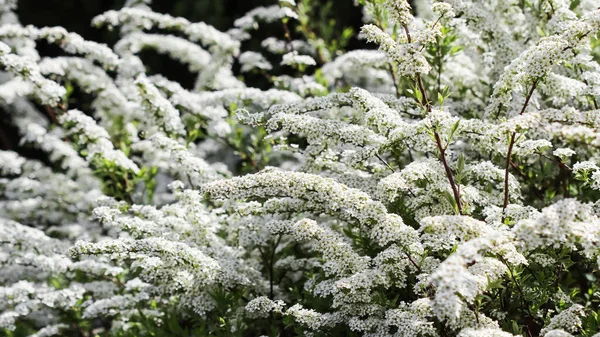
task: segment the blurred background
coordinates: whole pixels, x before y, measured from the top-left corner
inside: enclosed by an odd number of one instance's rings
[[[118,40],[117,33],[95,28],[90,25],[92,18],[108,10],[122,8],[126,0],[19,0],[17,13],[23,25],[46,26],[61,26],[72,32],[76,32],[86,39],[105,43],[111,46]],[[232,28],[235,20],[254,8],[278,4],[278,0],[153,0],[151,6],[153,11],[185,18],[193,22],[205,22],[222,31]],[[347,49],[365,48],[363,41],[359,41],[355,36],[362,24],[361,20],[362,16],[361,9],[350,0],[313,0],[304,2],[310,5],[311,17],[315,18],[313,24],[315,35],[320,36],[319,26],[325,23],[332,31],[326,33],[339,37],[345,29],[352,28],[353,38],[348,42]],[[150,74],[159,73],[190,89],[196,77],[188,72],[187,67],[157,53],[149,51],[140,54]],[[270,36],[284,39],[284,29],[280,21],[274,23],[262,25],[259,29],[251,32],[252,38],[242,44],[242,51],[254,50],[261,51],[260,42]],[[244,78],[248,86],[265,88],[270,85],[258,76],[256,79]],[[39,45],[42,56],[58,56],[53,54],[59,52],[58,48],[54,50],[48,46]],[[293,28],[294,23],[290,21],[292,38],[303,38]]]
[[[111,31],[105,28],[96,28],[91,26],[91,22],[94,17],[109,10],[122,8],[127,0],[19,0],[16,13],[22,25],[47,26],[61,26],[71,32],[77,33],[87,40],[104,43],[111,47],[120,39],[117,30]],[[308,19],[305,26],[318,37],[323,37],[336,43],[330,45],[334,51],[341,53],[345,50],[376,48],[373,44],[368,45],[363,41],[356,38],[362,24],[362,8],[350,0],[295,0],[305,8]],[[153,0],[151,6],[153,11],[187,19],[193,22],[205,22],[222,31],[226,31],[234,27],[234,21],[256,7],[263,6],[277,5],[279,0]],[[197,75],[189,71],[187,66],[152,50],[144,50],[138,54],[146,67],[149,75],[160,74],[171,80],[178,82],[185,88],[192,89]],[[251,38],[243,42],[241,50],[262,52],[274,66],[273,74],[298,76],[288,67],[279,67],[281,56],[264,52],[260,42],[269,37],[285,40],[285,33],[281,20],[267,24],[262,24],[255,30],[251,30]],[[20,146],[18,134],[7,112],[0,108],[0,149],[17,151],[24,156],[44,160],[44,156],[34,150]],[[236,75],[242,76],[247,86],[265,89],[271,88],[274,84],[262,73],[241,73],[239,64],[235,63],[233,70]],[[59,47],[38,40],[37,48],[42,57],[53,57],[65,55]],[[301,32],[297,20],[290,20],[289,25],[292,39],[306,40],[305,30]],[[71,107],[87,111],[85,99],[68,102]],[[346,36],[343,43],[334,42],[342,36]],[[314,67],[306,73],[314,72],[318,67]],[[86,95],[73,95],[82,98]]]

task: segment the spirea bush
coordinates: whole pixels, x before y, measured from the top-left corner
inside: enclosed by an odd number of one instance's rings
[[[120,39],[112,46],[87,40],[60,27],[22,26],[14,13],[15,1],[1,1],[0,52],[0,106],[20,139],[18,147],[0,153],[0,336],[314,336],[417,337],[600,336],[600,41],[600,11],[597,0],[447,0],[443,1],[359,0],[364,24],[357,36],[373,49],[346,51],[353,30],[330,28],[336,8],[311,0],[281,0],[275,5],[251,10],[224,33],[207,24],[151,11],[149,2],[128,1],[124,8],[97,15],[91,25],[116,32]],[[185,64],[197,80],[188,88],[145,67],[141,53],[150,50]],[[57,57],[40,57],[39,42],[60,51]],[[248,78],[265,79],[267,88],[248,87]],[[271,30],[271,37],[251,45],[257,33]]]

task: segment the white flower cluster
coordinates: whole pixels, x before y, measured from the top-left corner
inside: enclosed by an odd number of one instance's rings
[[[79,34],[67,32],[63,27],[50,27],[38,28],[31,26],[23,27],[19,25],[11,24],[4,24],[0,29],[0,37],[7,39],[18,39],[26,38],[36,40],[46,40],[48,43],[57,44],[66,52],[70,54],[81,54],[90,60],[95,61],[103,65],[107,69],[113,70],[119,66],[120,62],[119,58],[110,48],[105,45],[83,39]]]
[[[283,6],[275,5],[265,7],[259,7],[255,8],[248,12],[242,17],[235,20],[234,26],[247,30],[258,26],[258,22],[262,22],[269,23],[285,18],[293,18],[297,20],[298,16],[291,8]]]
[[[526,250],[530,251],[537,248],[548,247],[559,247],[563,245],[572,249],[576,249],[580,247],[585,255],[591,258],[599,256],[600,252],[597,247],[596,243],[600,234],[599,219],[596,213],[592,210],[592,205],[583,203],[573,199],[564,199],[542,210],[540,215],[534,219],[526,219],[519,221],[513,229],[514,232]]]
[[[574,304],[553,317],[550,322],[540,333],[544,336],[549,336],[554,335],[557,333],[552,334],[552,331],[556,331],[558,329],[564,329],[562,330],[574,333],[580,329],[582,324],[581,317],[585,315],[583,306],[578,304]]]
[[[248,51],[243,53],[239,55],[239,61],[242,65],[241,72],[247,72],[255,68],[263,70],[271,70],[272,66],[265,58],[262,54],[255,52]]]
[[[411,13],[411,7],[409,2],[404,0],[395,0],[391,1],[385,1],[386,5],[390,8],[390,15],[393,20],[397,23],[402,26],[408,26],[414,19]]]
[[[193,187],[197,187],[207,182],[216,180],[221,177],[215,168],[211,167],[207,162],[200,158],[194,156],[182,145],[176,141],[167,137],[163,134],[157,133],[150,138],[152,145],[163,150],[169,154],[169,163],[174,171],[179,171],[182,179],[187,179],[192,186]]]
[[[166,98],[162,96],[156,87],[145,77],[139,77],[135,82],[139,90],[145,110],[152,116],[154,126],[163,129],[168,135],[183,135],[185,132],[183,124],[180,118],[179,113],[170,103]],[[150,127],[148,133],[152,132]]]
[[[298,52],[294,51],[283,55],[283,58],[281,62],[282,65],[297,66],[301,65],[308,66],[312,66],[316,65],[316,62],[311,56],[307,55],[299,55]]]
[[[0,42],[0,63],[2,67],[14,74],[22,77],[33,84],[35,88],[35,96],[39,99],[42,104],[47,104],[51,106],[55,106],[61,101],[62,97],[66,94],[66,90],[55,82],[44,78],[40,72],[39,65],[27,57],[23,57],[9,53],[11,49],[5,44]]]
[[[478,321],[477,314],[472,312],[469,306],[475,299],[477,295],[486,289],[488,283],[498,279],[508,272],[511,265],[518,265],[527,263],[525,257],[516,250],[506,233],[494,230],[487,230],[485,234],[469,241],[458,247],[455,253],[450,255],[429,278],[430,285],[434,286],[436,290],[432,305],[433,311],[438,318],[445,321],[450,327],[471,328],[479,324],[494,326],[492,322],[486,323]],[[497,254],[501,259],[485,257],[484,253],[490,253]],[[470,318],[464,319],[465,312],[469,312]]]
[[[70,110],[63,115],[59,117],[60,122],[65,130],[66,134],[76,136],[79,144],[86,147],[87,151],[87,159],[91,162],[97,156],[109,161],[122,168],[136,173],[139,171],[139,167],[121,151],[114,148],[109,135],[105,129],[97,125],[94,119],[78,110]]]
[[[252,300],[246,305],[245,310],[259,317],[262,316],[267,316],[271,312],[281,313],[284,305],[284,302],[280,300],[274,301],[265,296],[261,296],[256,298]]]
[[[398,67],[397,73],[401,76],[414,76],[421,73],[426,74],[431,70],[431,67],[420,51],[420,46],[410,42],[406,44],[397,43],[393,38],[379,28],[374,25],[367,25],[362,27],[362,31],[369,42],[373,42],[379,45],[379,49],[386,54],[389,60],[396,63]],[[400,0],[397,2],[405,2]]]
[[[600,190],[600,168],[594,162],[590,161],[584,161],[582,162],[578,162],[573,165],[573,171],[577,178],[578,178],[589,183],[590,187],[597,190]]]
[[[199,72],[209,67],[212,60],[211,54],[203,49],[199,46],[185,39],[170,35],[150,34],[136,32],[125,36],[115,45],[115,49],[119,55],[126,55],[130,53],[136,54],[145,48],[151,48],[162,54],[166,54],[170,56],[174,59],[178,60],[187,65],[191,72]]]
[[[166,14],[160,14],[141,8],[135,8],[125,7],[118,11],[109,11],[94,18],[92,24],[96,26],[103,26],[114,27],[127,24],[135,27],[139,29],[149,30],[155,27],[162,29],[181,32],[188,36],[191,41],[198,41],[213,48],[236,53],[239,47],[239,43],[226,34],[203,22],[196,23],[192,23],[181,17],[177,18]]]

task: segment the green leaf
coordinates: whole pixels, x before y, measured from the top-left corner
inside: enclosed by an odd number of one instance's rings
[[[457,171],[458,173],[462,173],[464,171],[465,163],[465,158],[464,153],[460,153],[457,159]]]
[[[446,191],[444,192],[444,196],[453,207],[455,211],[456,214],[459,214],[458,206],[453,196],[450,192]]]
[[[546,33],[544,32],[542,27],[538,26],[536,26],[536,30],[540,37],[545,37],[546,35]]]
[[[451,142],[454,135],[458,129],[459,128],[460,120],[460,119],[453,125],[448,137],[445,148],[447,148],[450,143]]]
[[[169,315],[167,319],[167,325],[170,331],[175,335],[182,336],[185,334],[183,329],[180,325],[177,316],[173,315]]]
[[[462,46],[455,46],[451,48],[449,53],[451,57],[457,54],[463,50],[465,48]]]

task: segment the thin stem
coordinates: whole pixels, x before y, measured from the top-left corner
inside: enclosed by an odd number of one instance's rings
[[[414,160],[414,158],[413,157],[411,148],[409,147],[407,143],[406,143],[409,159],[412,163]]]
[[[573,171],[571,167],[565,164],[561,161],[548,156],[540,152],[535,152],[540,156],[549,160],[556,164],[560,167],[560,172],[559,177],[561,177],[562,186],[563,190],[564,197],[567,198],[569,197],[569,189],[568,185],[569,173]]]
[[[525,111],[535,90],[537,86],[538,80],[536,79],[533,83],[531,88],[526,98],[526,100],[519,114],[520,115],[522,115]]]
[[[505,212],[508,205],[509,199],[509,194],[508,190],[509,186],[509,168],[511,161],[511,156],[514,144],[515,138],[515,133],[514,131],[511,135],[506,159],[506,164],[504,182],[504,190],[503,211],[502,222],[504,222],[505,217],[506,217],[504,213]]]
[[[269,297],[270,299],[274,299],[274,267],[276,250],[281,240],[283,235],[280,234],[272,249],[270,257],[269,269],[270,287]]]
[[[50,120],[53,124],[58,124],[55,111],[49,106],[44,107],[46,108],[47,115]]]
[[[391,75],[394,85],[396,94],[396,98],[400,98],[401,96],[400,90],[398,84],[395,73],[393,69],[393,67],[391,63],[388,64],[389,68],[389,71]]]
[[[516,171],[518,175],[524,178],[528,178],[525,173],[523,173],[515,162],[511,160],[510,163],[511,167]]]
[[[449,183],[450,183],[453,194],[460,215],[464,214],[463,213],[462,206],[459,193],[453,177],[453,175],[445,156],[445,150],[438,132],[434,130],[434,135],[438,149],[440,153],[440,160],[442,161]],[[416,82],[422,97],[421,105],[423,105],[429,114],[432,110],[432,106],[428,99],[427,94],[420,73],[416,73]],[[407,26],[403,26],[408,42],[411,43],[412,39],[409,30]]]
[[[443,64],[440,49],[439,42],[438,45],[436,53],[438,57],[438,62],[437,85],[437,92],[440,93],[441,91],[441,76]]]
[[[445,155],[445,151],[442,145],[440,135],[436,132],[434,132],[434,136],[437,144],[437,146],[440,152],[440,158],[443,164],[446,174],[451,186],[453,193],[454,198],[458,208],[459,214],[463,215],[462,204],[461,206],[460,196],[453,177],[452,172],[446,160]]]
[[[595,95],[591,95],[592,102],[595,110],[598,110],[599,108],[597,101],[595,97]],[[584,80],[584,82],[588,87],[589,85],[589,84],[587,80]]]
[[[513,272],[510,266],[506,260],[502,256],[498,256],[498,259],[507,267],[510,277],[515,285],[518,291],[520,296],[521,308],[524,312],[528,312],[531,318],[532,317],[533,317],[529,309],[525,304],[525,300],[524,293]],[[528,335],[532,337],[533,335],[528,324],[526,324]]]
[[[434,23],[432,27],[435,27],[443,17],[443,15],[439,17]],[[419,51],[422,52],[426,45],[427,44],[423,44],[420,49]]]
[[[565,170],[571,172],[573,171],[571,167],[565,164],[560,161],[550,157],[540,152],[535,152],[542,157],[547,159],[555,163],[560,167]]]
[[[287,40],[287,45],[288,43],[289,49],[293,52],[295,52],[295,47],[294,49],[293,43],[291,37],[290,31],[286,22],[284,20],[283,25],[285,32],[285,36]]]
[[[421,104],[426,108],[427,112],[431,112],[432,108],[431,109],[431,104],[428,99],[426,91],[424,87],[422,79],[420,74],[418,73],[417,72],[416,80],[420,93],[421,91],[422,96],[422,100]]]
[[[474,313],[477,325],[479,325],[480,321],[479,320],[479,315],[478,306],[474,304],[470,304],[469,306],[470,308]]]
[[[502,222],[504,222],[506,216],[504,214],[508,205],[509,199],[509,192],[508,188],[509,182],[509,175],[511,158],[516,136],[516,131],[511,133],[507,155],[506,160],[504,183],[504,192],[503,211]],[[519,114],[520,116],[524,113],[537,86],[538,80],[537,78],[533,83],[531,88],[527,96],[524,104]]]
[[[407,39],[408,43],[412,43],[412,39],[408,28],[407,26],[403,26]]]
[[[393,172],[395,173],[395,171],[391,165],[386,161],[378,154],[376,154],[376,157],[384,164]]]
[[[413,266],[417,269],[418,273],[421,273],[421,269],[419,265],[414,261],[411,255],[407,252],[404,253],[408,256],[407,257]]]

